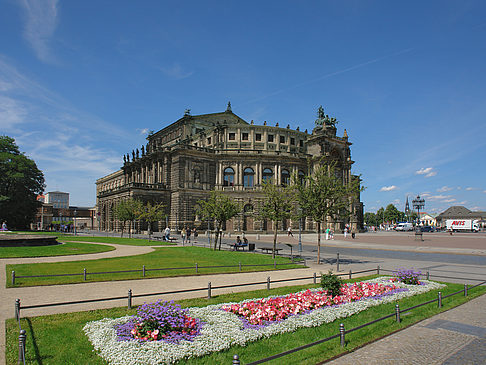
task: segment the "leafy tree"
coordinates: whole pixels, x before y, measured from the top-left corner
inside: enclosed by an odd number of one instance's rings
[[[148,201],[146,205],[141,206],[138,216],[139,219],[145,220],[148,224],[148,230],[149,242],[151,237],[151,229],[152,223],[160,220],[166,216],[165,209],[165,205],[162,203],[154,203],[152,206],[152,203]]]
[[[6,221],[9,227],[16,229],[28,228],[30,223],[33,222],[37,209],[41,205],[37,200],[37,196],[43,193],[45,187],[43,174],[37,167],[35,162],[20,152],[13,138],[6,136],[0,136],[0,223]]]
[[[378,223],[378,219],[376,214],[371,212],[366,212],[364,215],[364,222],[369,226],[375,226],[379,225]]]
[[[400,214],[401,212],[392,204],[390,204],[386,207],[385,212],[385,220],[391,222],[398,222],[400,218]]]
[[[216,191],[212,191],[207,200],[200,200],[197,202],[196,211],[203,219],[211,219],[217,222],[217,230],[214,245],[214,250],[216,250],[219,236],[219,250],[221,250],[221,245],[222,235],[221,235],[223,223],[237,215],[241,210],[240,206],[231,198]]]
[[[343,184],[342,179],[335,175],[335,164],[320,164],[315,166],[313,173],[309,175],[301,182],[294,178],[298,191],[298,200],[304,216],[310,216],[318,225],[318,241],[317,262],[320,263],[321,228],[321,224],[327,222],[328,218],[335,219],[338,217],[344,217],[350,214],[350,206],[352,201],[364,188],[360,186],[360,178],[353,179],[347,184]]]
[[[273,252],[273,259],[275,257],[278,229],[278,223],[283,221],[285,219],[289,219],[292,215],[292,211],[294,207],[296,198],[294,186],[290,185],[286,186],[279,186],[274,183],[273,179],[264,181],[262,185],[262,190],[265,197],[264,201],[260,209],[259,214],[263,219],[270,219],[273,223],[274,229]]]
[[[121,237],[123,237],[123,233],[127,222],[130,222],[129,233],[129,237],[131,237],[131,227],[136,219],[139,219],[140,213],[142,209],[142,203],[138,200],[131,198],[129,199],[120,201],[116,206],[114,210],[114,214],[116,219],[122,222],[122,228]]]
[[[382,206],[379,210],[378,208],[377,214],[376,212],[377,225],[384,223],[385,219],[385,210]]]

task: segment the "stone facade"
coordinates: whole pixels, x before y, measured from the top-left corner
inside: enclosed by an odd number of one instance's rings
[[[261,125],[247,122],[233,113],[229,103],[226,112],[192,116],[188,110],[182,118],[157,132],[149,135],[147,144],[123,157],[123,165],[120,170],[97,180],[97,206],[100,216],[100,229],[109,231],[118,230],[122,227],[113,217],[114,208],[119,201],[129,198],[135,198],[143,201],[162,202],[167,206],[168,222],[172,228],[179,229],[183,226],[207,228],[208,223],[199,221],[194,208],[198,200],[206,198],[211,190],[217,190],[229,195],[243,207],[242,213],[227,223],[225,228],[229,231],[263,232],[272,230],[271,224],[258,218],[257,212],[263,197],[261,191],[262,181],[272,178],[277,184],[289,184],[291,175],[305,176],[316,162],[316,157],[336,164],[336,173],[342,180],[344,184],[358,177],[351,174],[352,161],[350,151],[350,144],[345,130],[343,138],[336,136],[335,120],[325,115],[320,107],[316,127],[311,134],[290,127],[270,126],[265,122]],[[328,223],[338,231],[348,222],[356,231],[362,227],[363,207],[358,195],[352,203],[352,216],[345,221]],[[298,229],[300,222],[283,221],[281,229],[285,229],[289,224]],[[307,219],[303,228],[308,231],[315,229],[315,223]],[[165,228],[166,222],[160,222],[151,228],[156,231]],[[142,230],[147,228],[139,225]]]

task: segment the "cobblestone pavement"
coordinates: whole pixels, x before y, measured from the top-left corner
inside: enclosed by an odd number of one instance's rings
[[[485,362],[473,362],[485,358],[485,338],[484,333],[486,322],[485,312],[486,295],[456,309],[446,312],[339,359],[332,363],[344,364],[481,364]],[[306,261],[309,268],[274,272],[226,274],[178,278],[167,278],[79,284],[28,288],[5,288],[5,284],[0,286],[0,331],[5,334],[5,319],[14,317],[14,302],[17,297],[25,305],[127,295],[128,289],[132,289],[134,294],[158,292],[201,287],[206,287],[210,280],[213,286],[256,281],[266,281],[267,276],[271,276],[272,280],[306,276],[330,270],[337,270],[336,262],[328,258],[320,265],[315,264],[315,253],[311,260]],[[70,261],[139,254],[150,252],[152,248],[144,246],[113,245],[117,250],[99,254],[25,259],[0,259],[0,282],[5,283],[5,264],[9,263]],[[374,235],[378,243],[368,242],[372,238],[363,239],[347,242],[343,240],[323,241],[323,245],[339,247],[353,247],[416,251],[415,243],[405,235],[393,237],[386,235]],[[415,269],[431,270],[431,273],[459,277],[463,276],[481,278],[486,277],[486,266],[447,263],[423,260],[413,262]],[[394,269],[401,267],[410,267],[410,261],[391,258],[379,258],[352,256],[341,260],[340,272],[375,269],[379,266]],[[466,235],[463,243],[458,236],[453,242],[446,236],[446,247],[441,247],[439,251],[448,250],[456,254],[483,255],[486,250],[486,235],[470,236]],[[24,310],[22,314],[28,316],[50,314],[127,305],[127,299],[124,300]],[[282,235],[280,240],[283,254],[290,255],[290,248],[284,244],[288,240],[293,246],[293,255],[296,251],[296,240]],[[175,295],[163,299],[178,299],[204,296],[204,291]],[[0,338],[0,365],[5,363],[5,338],[3,334]],[[270,241],[262,235],[259,239],[248,235],[250,242],[255,241],[263,246]],[[218,294],[233,291],[241,291],[258,288],[251,286],[217,291]],[[437,252],[439,242],[419,250],[423,252]],[[315,235],[308,235],[302,240],[312,245],[315,240]],[[134,305],[140,304],[152,297],[133,299]],[[381,347],[374,348],[383,341],[391,341]],[[356,360],[352,357],[360,351],[364,351]],[[470,237],[476,237],[480,243],[470,241]],[[199,245],[204,244],[204,238],[199,236]],[[235,237],[226,237],[225,241],[231,242]],[[439,236],[436,240],[443,242],[443,236]],[[399,241],[400,245],[386,244]],[[389,347],[394,351],[386,352]],[[464,282],[460,279],[451,281]],[[412,332],[414,328],[421,328]]]
[[[423,365],[464,365],[469,364],[481,365],[486,363],[486,303],[486,294],[463,305],[423,321],[410,327],[327,363],[331,365],[367,365],[371,364],[384,365],[408,365],[412,364]]]

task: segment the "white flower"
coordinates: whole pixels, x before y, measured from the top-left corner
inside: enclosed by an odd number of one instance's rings
[[[367,298],[359,301],[342,304],[337,307],[323,307],[306,314],[291,316],[280,322],[273,323],[265,327],[256,328],[245,328],[237,315],[221,310],[222,305],[230,305],[235,303],[226,303],[199,308],[188,308],[189,315],[206,322],[199,334],[192,342],[182,341],[178,344],[171,344],[161,341],[151,341],[141,343],[135,340],[131,341],[117,341],[115,326],[129,320],[130,316],[113,319],[108,318],[87,323],[84,328],[86,334],[100,356],[111,364],[141,365],[146,364],[168,364],[184,359],[200,356],[230,348],[235,345],[242,345],[260,339],[287,332],[292,332],[299,328],[306,327],[313,327],[332,322],[339,318],[344,318],[372,307],[430,291],[446,286],[431,281],[421,280],[425,285],[409,285],[398,282],[392,283],[397,287],[409,289],[408,291],[400,292],[377,299]],[[381,277],[367,282],[390,284],[389,277]],[[262,297],[243,301],[241,303],[262,299]]]

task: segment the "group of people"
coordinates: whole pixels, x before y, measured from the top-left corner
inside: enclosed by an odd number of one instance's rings
[[[248,246],[248,240],[244,234],[243,237],[243,242],[240,236],[238,236],[236,237],[236,241],[234,245],[233,246],[233,250],[235,250],[238,248],[236,247],[241,247]]]
[[[198,236],[198,233],[195,227],[191,230],[190,228],[183,227],[181,231],[181,237],[183,245],[187,242],[187,243],[191,243],[191,236],[193,236],[195,240]]]

